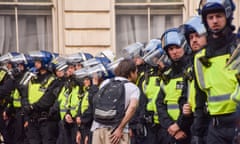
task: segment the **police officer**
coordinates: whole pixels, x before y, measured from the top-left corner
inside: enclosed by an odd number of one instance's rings
[[[137,109],[132,119],[130,120],[129,125],[130,129],[129,134],[131,138],[131,142],[132,144],[143,143],[145,138],[146,138],[146,128],[144,125],[144,117],[145,111],[142,110],[145,109],[145,105],[147,101],[147,100],[143,92],[141,92],[139,102],[140,104]],[[144,79],[149,67],[148,67],[146,63],[144,62],[143,57],[144,51],[143,53],[144,48],[144,44],[139,42],[137,42],[124,47],[123,49],[121,52],[121,53],[123,57],[119,58],[118,61],[124,58],[129,58],[133,59],[136,66],[137,66],[138,72],[138,78],[136,82],[136,84],[140,89],[142,82]]]
[[[13,135],[14,135],[14,110],[11,104],[12,104],[12,99],[11,95],[12,91],[16,88],[17,79],[19,78],[18,75],[20,74],[18,70],[18,66],[13,62],[11,60],[12,58],[17,56],[21,54],[19,53],[13,52],[3,55],[0,59],[4,61],[2,61],[4,65],[3,66],[1,69],[1,83],[0,87],[1,103],[1,120],[3,120],[1,123],[1,132],[4,138],[4,141],[7,143],[14,143],[14,139],[13,139],[8,136]]]
[[[164,58],[165,53],[161,46],[161,42],[162,41],[158,40],[158,43],[155,48],[149,51],[144,57],[144,61],[149,65],[150,69],[150,70],[145,72],[145,78],[142,82],[140,86],[141,91],[143,92],[144,96],[147,100],[145,105],[143,104],[145,107],[145,111],[144,118],[145,122],[144,125],[145,125],[147,129],[147,133],[146,138],[142,143],[151,143],[155,144],[162,143],[167,143],[167,141],[163,141],[166,139],[163,137],[166,132],[165,130],[160,124],[157,110],[156,101],[160,87],[160,83],[162,80],[162,74],[166,69],[165,64],[166,64],[162,59],[163,56]],[[142,132],[144,135],[144,130],[142,127]]]
[[[192,55],[192,63],[193,63],[193,59],[195,54],[205,47],[207,43],[207,32],[205,26],[203,25],[201,16],[195,16],[191,18],[184,24],[183,23],[184,34],[188,43],[192,50],[191,57]],[[187,99],[187,103],[183,105],[183,115],[187,117],[193,117],[193,113],[195,109],[196,102],[195,101],[195,93],[196,93],[194,85],[194,78],[193,65],[187,71],[185,86],[188,88],[184,88],[185,92],[184,90],[181,100],[186,101]],[[206,111],[206,117],[204,121],[205,122],[205,126],[204,139],[201,140],[202,142],[199,142],[199,143],[203,143],[203,141],[206,143],[206,138],[208,126],[209,119],[208,118],[208,114]],[[191,132],[193,138],[192,139],[192,143],[198,143],[199,140],[196,136],[198,135],[198,131],[194,130],[194,126]]]
[[[26,73],[22,80],[22,86],[21,91],[23,99],[22,104],[24,108],[24,114],[25,124],[24,124],[27,129],[27,137],[29,141],[30,144],[55,143],[51,136],[51,133],[49,133],[48,112],[47,110],[39,111],[32,105],[40,100],[39,99],[48,91],[48,90],[55,78],[53,77],[52,73],[47,70],[48,66],[50,62],[53,57],[51,53],[46,51],[37,51],[35,52],[29,52],[29,54],[34,60],[34,65],[36,69],[36,74],[29,73]]]
[[[182,28],[184,34],[189,46],[191,47],[192,53],[194,55],[203,48],[207,45],[207,31],[203,23],[202,22],[202,17],[200,16],[193,16],[184,23],[180,28]]]
[[[93,76],[87,76],[83,78],[84,90],[84,94],[82,98],[81,97],[80,106],[78,112],[78,116],[76,119],[76,121],[78,125],[77,137],[77,142],[80,143],[87,144],[87,143],[91,144],[92,132],[90,132],[90,130],[92,122],[92,116],[88,116],[90,107],[89,104],[93,103],[92,102],[93,96],[98,90],[99,80],[99,76],[97,75]]]
[[[75,66],[71,63],[68,62],[68,67],[66,73],[66,80],[64,84],[64,85],[60,91],[58,98],[58,105],[60,113],[60,117],[61,119],[59,123],[59,136],[57,142],[57,144],[71,144],[76,142],[76,138],[77,126],[75,118],[77,117],[78,109],[79,109],[80,99],[84,94],[83,87],[82,83],[76,80],[73,76],[75,70]]]
[[[201,12],[202,14],[203,22],[206,27],[208,32],[207,43],[206,49],[204,49],[200,52],[195,55],[194,64],[194,70],[196,74],[196,104],[195,113],[197,121],[194,125],[197,131],[202,132],[205,127],[203,125],[203,116],[205,109],[205,103],[207,103],[210,116],[210,121],[207,138],[207,143],[210,144],[216,143],[227,144],[232,143],[234,136],[234,132],[236,125],[236,108],[237,104],[229,98],[233,95],[233,94],[238,82],[235,76],[236,71],[230,70],[225,67],[231,55],[236,47],[236,34],[233,34],[234,26],[232,26],[233,12],[235,7],[232,0],[207,0],[203,7]],[[203,136],[199,133],[199,137]]]
[[[13,84],[14,77],[13,74],[13,70],[14,66],[12,62],[11,63],[11,58],[20,54],[16,52],[10,52],[0,57],[0,65],[1,63],[0,72],[0,105],[0,109],[2,114],[2,111],[6,106],[8,100],[9,100],[11,92],[14,89],[11,87]]]
[[[182,113],[181,107],[183,103],[187,103],[182,101],[179,104],[179,99],[182,95],[184,86],[184,73],[191,64],[191,57],[187,54],[189,54],[189,48],[187,44],[184,36],[179,29],[172,28],[168,30],[163,34],[161,39],[162,41],[162,46],[171,60],[172,64],[170,69],[164,73],[167,78],[161,82],[160,89],[158,96],[156,101],[159,120],[162,127],[166,129],[167,133],[164,137],[168,142],[166,143],[190,143],[190,126],[193,119],[182,121],[181,117]]]
[[[49,129],[47,134],[48,136],[48,143],[56,143],[59,132],[58,129],[58,124],[60,119],[59,114],[56,107],[55,102],[57,101],[59,93],[64,84],[65,80],[64,74],[68,66],[66,61],[65,59],[61,57],[56,57],[58,58],[53,59],[50,64],[52,65],[51,67],[51,71],[53,72],[55,76],[54,75],[55,78],[49,86],[42,97],[36,102],[31,105],[32,109],[31,108],[31,112],[45,113],[47,114],[46,118],[46,123]]]
[[[12,92],[11,91],[11,96],[12,102],[8,105],[8,109],[6,110],[13,108],[14,110],[14,124],[11,124],[14,126],[12,126],[14,131],[14,135],[13,139],[11,136],[11,140],[13,140],[15,144],[16,143],[23,144],[26,139],[25,130],[23,126],[24,126],[24,122],[23,119],[24,119],[22,106],[21,102],[22,98],[20,94],[20,82],[24,75],[26,71],[32,67],[33,66],[33,62],[31,57],[28,55],[22,53],[18,55],[11,58],[11,62],[14,66],[14,84],[10,87],[14,88]]]
[[[64,57],[68,62],[70,64],[74,66],[76,70],[83,68],[83,65],[81,63],[88,60],[93,58],[93,56],[91,54],[83,52],[77,52],[79,53],[75,53],[67,55]]]

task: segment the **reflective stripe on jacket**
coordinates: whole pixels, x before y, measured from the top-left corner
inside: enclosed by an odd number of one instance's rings
[[[205,92],[207,94],[208,98],[208,108],[211,115],[218,115],[231,113],[236,111],[236,103],[230,99],[231,96],[235,90],[235,89],[238,84],[237,80],[235,76],[236,72],[235,70],[231,70],[225,67],[226,63],[230,56],[229,54],[213,57],[208,59],[212,66],[208,67],[207,67],[202,64],[199,58],[205,55],[205,49],[195,55],[194,64],[194,66],[196,77],[197,82],[201,90]]]
[[[158,96],[158,93],[160,89],[160,80],[159,76],[150,76],[149,79],[148,83],[146,86],[146,82],[144,79],[143,86],[144,88],[143,89],[146,96],[148,100],[148,102],[146,106],[147,111],[153,111],[154,113],[154,117],[153,115],[154,122],[155,124],[159,124],[158,114],[157,111],[156,100]]]
[[[182,95],[183,87],[183,78],[181,77],[176,77],[178,78],[173,78],[166,84],[162,84],[161,86],[164,91],[165,95],[164,102],[167,106],[167,110],[169,115],[173,120],[177,120],[179,116],[180,112],[179,105],[178,106],[178,101],[181,95]]]

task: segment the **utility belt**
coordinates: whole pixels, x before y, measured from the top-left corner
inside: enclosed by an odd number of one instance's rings
[[[149,125],[150,125],[154,124],[153,115],[154,117],[154,112],[152,111],[147,111],[144,115],[144,119],[146,124]]]
[[[147,126],[145,126],[145,125],[141,123],[138,123],[132,126],[131,127],[131,128],[133,132],[136,137],[142,138],[147,136]]]
[[[152,127],[152,128],[160,124],[154,122],[154,112],[152,111],[147,111],[144,116],[144,119],[147,127]]]
[[[22,108],[14,108],[16,112],[16,114],[23,116],[24,116],[24,112]]]
[[[156,131],[161,128],[163,127],[159,124],[153,123],[155,124],[152,124],[150,128],[152,131]],[[149,127],[148,126],[148,128],[149,128]]]
[[[229,128],[235,128],[236,126],[237,118],[237,114],[235,113],[229,113],[231,114],[217,115],[211,116],[210,124],[214,126],[212,127],[216,127]]]
[[[48,112],[33,112],[33,113],[30,117],[30,121],[33,122],[43,122],[47,120],[48,120],[49,116]]]

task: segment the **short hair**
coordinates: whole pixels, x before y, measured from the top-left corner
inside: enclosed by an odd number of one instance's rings
[[[121,61],[115,69],[114,72],[116,76],[119,76],[127,78],[130,76],[131,72],[135,72],[137,69],[137,68],[133,60],[134,59],[125,59]]]

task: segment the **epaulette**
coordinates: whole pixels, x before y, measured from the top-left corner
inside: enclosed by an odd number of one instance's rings
[[[162,73],[161,74],[160,76],[163,81],[165,85],[169,83],[170,79],[170,76],[169,76],[172,70],[170,67],[169,69]]]
[[[193,67],[188,68],[186,71],[185,69],[183,73],[184,75],[184,79],[186,79],[192,81],[193,79]]]
[[[199,58],[200,62],[206,67],[210,67],[211,66],[211,62],[209,60],[206,56],[203,56]]]

